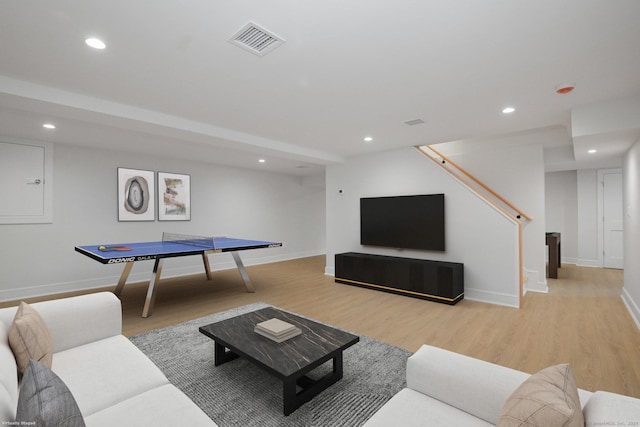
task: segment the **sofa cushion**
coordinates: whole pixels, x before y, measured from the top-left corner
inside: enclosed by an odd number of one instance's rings
[[[30,360],[25,371],[20,390],[17,408],[16,420],[23,425],[52,426],[77,427],[85,427],[84,422],[76,401],[64,382],[47,367],[36,361]]]
[[[53,370],[67,385],[73,394],[85,418],[91,414],[128,399],[149,390],[168,383],[167,379],[152,361],[125,337],[119,335],[56,353],[53,357]]]
[[[640,425],[640,399],[634,398],[627,396],[601,391],[596,391],[586,404],[583,411],[585,421],[587,426],[610,425],[628,426],[631,425]]]
[[[504,405],[498,421],[497,426],[503,427],[516,426],[539,426],[543,427],[556,426],[584,426],[584,420],[575,379],[570,366],[566,364],[561,364],[544,369],[533,375],[517,388],[507,400]]]
[[[217,426],[192,400],[170,383],[147,391],[91,415],[85,419],[87,426],[92,427],[107,427],[118,426],[137,427],[160,426]]]
[[[395,395],[366,422],[363,427],[387,427],[391,426],[416,427],[422,426],[427,427],[443,427],[458,426],[473,427],[477,426],[486,427],[493,425],[454,407],[409,388],[405,388]]]
[[[16,312],[13,322],[9,331],[9,342],[15,357],[20,372],[24,373],[30,358],[39,362],[50,368],[52,363],[53,345],[51,336],[47,327],[44,321],[35,309],[25,302],[21,302]]]

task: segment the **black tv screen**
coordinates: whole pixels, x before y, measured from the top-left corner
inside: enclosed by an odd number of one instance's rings
[[[361,245],[440,251],[445,251],[445,221],[444,194],[397,196],[364,198],[360,198],[361,238]]]

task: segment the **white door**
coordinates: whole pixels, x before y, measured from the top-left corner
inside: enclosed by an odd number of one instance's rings
[[[622,269],[623,267],[623,212],[622,189],[622,177],[621,173],[604,173],[603,178],[603,225],[604,267]]]

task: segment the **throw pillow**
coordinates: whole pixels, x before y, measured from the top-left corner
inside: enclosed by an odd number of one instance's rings
[[[31,359],[27,364],[19,393],[16,420],[23,425],[35,425],[41,427],[57,426],[62,427],[84,427],[85,425],[81,412],[72,394],[64,382],[52,371],[47,367]]]
[[[15,356],[18,367],[20,373],[24,373],[29,360],[33,359],[42,363],[50,368],[52,363],[53,347],[52,339],[49,331],[44,321],[35,309],[25,302],[21,302],[18,308],[12,324],[9,331],[9,343]]]
[[[561,426],[565,427],[584,426],[584,420],[575,379],[569,364],[561,364],[544,369],[533,375],[518,387],[506,401],[501,411],[497,426],[506,427],[542,426],[547,427]]]

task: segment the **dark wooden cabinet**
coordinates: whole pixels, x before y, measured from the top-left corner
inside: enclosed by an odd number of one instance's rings
[[[446,262],[378,255],[350,252],[335,255],[335,282],[364,287],[450,304],[455,304],[464,297],[464,266],[460,263]]]
[[[561,233],[553,232],[546,232],[546,244],[549,248],[548,257],[548,277],[558,279],[558,270],[561,266]]]

